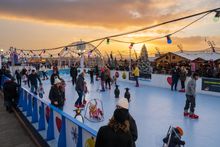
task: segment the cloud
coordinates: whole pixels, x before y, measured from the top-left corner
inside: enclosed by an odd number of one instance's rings
[[[21,19],[28,19],[40,21],[45,22],[71,24],[78,25],[91,26],[112,27],[116,28],[132,26],[145,26],[151,24],[156,21],[161,21],[187,14],[194,11],[193,7],[199,9],[199,6],[206,0],[201,0],[202,2],[191,0],[186,1],[182,0],[166,0],[166,4],[162,1],[158,0],[125,0],[121,1],[117,0],[0,0],[0,17],[15,17]],[[216,0],[209,0],[211,2],[204,7],[205,10],[209,6],[215,6],[218,1]],[[212,2],[216,2],[216,3],[211,3]],[[188,5],[190,2],[190,6]]]

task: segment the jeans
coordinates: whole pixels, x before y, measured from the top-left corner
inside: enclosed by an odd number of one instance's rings
[[[43,79],[48,79],[48,77],[45,71],[42,71]]]
[[[180,79],[176,78],[172,78],[172,82],[171,89],[172,91],[174,86],[175,90],[177,90],[178,80]]]
[[[181,81],[181,88],[184,89],[185,89],[185,81]]]
[[[189,107],[190,109],[190,113],[193,114],[194,114],[196,104],[195,101],[195,97],[191,95],[186,95],[186,103],[184,109],[185,112],[188,112]]]
[[[75,105],[81,105],[82,104],[82,100],[83,92],[79,91],[77,91],[79,97],[78,98],[76,102],[75,101]]]
[[[133,77],[135,78],[137,88],[139,85],[138,76]]]
[[[17,77],[16,80],[17,78],[17,84],[20,85],[21,85],[21,78]]]
[[[36,85],[31,85],[31,92],[33,93],[37,93],[38,86]]]
[[[91,81],[90,81],[93,85],[94,81],[94,77],[92,76],[90,76]]]
[[[76,82],[76,76],[73,76],[72,79],[72,84],[73,86]]]

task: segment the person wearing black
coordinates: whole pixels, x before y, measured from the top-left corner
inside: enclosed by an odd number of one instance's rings
[[[16,79],[12,78],[11,79],[11,80],[6,81],[3,85],[4,100],[4,104],[6,108],[6,112],[7,110],[10,114],[12,111],[12,107],[16,107],[15,108],[17,107],[18,97],[18,89],[19,85],[17,83],[16,84],[14,80]]]
[[[78,73],[77,68],[75,65],[72,65],[70,69],[70,75],[72,78],[72,84],[74,85],[76,82],[77,77]]]
[[[117,85],[115,85],[115,91],[114,89],[115,98],[119,98],[120,93],[119,86]]]
[[[79,108],[80,107],[84,107],[84,105],[82,103],[82,99],[84,88],[84,72],[82,72],[78,77],[76,82],[76,86],[75,89],[77,92],[79,97],[78,98],[75,103],[75,107]]]
[[[40,84],[41,82],[41,81],[39,77],[35,71],[36,70],[32,70],[31,74],[28,76],[28,87],[31,87],[31,92],[34,92],[32,93],[37,94],[38,86],[38,80]]]
[[[128,116],[129,118],[128,110],[122,109],[116,109],[114,112],[113,116],[110,120],[108,124],[109,125],[103,126],[98,131],[95,145],[95,147],[133,147],[133,143],[132,136],[129,130],[129,125]]]
[[[131,115],[128,110],[129,108],[129,104],[127,99],[125,98],[120,98],[117,103],[116,107],[117,109],[121,109],[124,110],[124,109],[128,111],[128,120],[130,125],[129,129],[131,133],[133,142],[133,147],[136,147],[135,141],[138,139],[138,132],[136,123],[134,119]]]
[[[51,104],[55,106],[56,107],[57,107],[62,110],[64,105],[65,99],[65,92],[61,89],[62,85],[62,81],[58,78],[56,78],[54,82],[54,85],[52,85],[49,93],[49,98],[51,102]]]
[[[97,81],[98,81],[99,75],[99,68],[97,64],[95,67],[96,80]]]
[[[51,85],[54,85],[55,79],[58,78],[60,79],[58,72],[55,70],[54,69],[53,73],[50,78]]]
[[[179,78],[179,70],[178,66],[177,66],[173,68],[171,72],[172,76],[172,80],[171,89],[173,92],[173,86],[175,88],[175,92],[177,90],[177,86]]]
[[[21,71],[20,73],[19,69],[15,71],[15,75],[17,80],[18,85],[21,85]]]
[[[92,67],[89,72],[90,76],[90,83],[93,84],[94,84],[94,69]]]

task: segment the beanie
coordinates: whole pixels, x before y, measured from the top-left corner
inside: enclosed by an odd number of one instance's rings
[[[119,106],[125,109],[128,109],[129,108],[129,104],[127,99],[125,98],[120,98],[117,103],[117,106]]]
[[[122,123],[126,120],[128,120],[128,115],[129,117],[128,112],[128,110],[126,109],[116,109],[114,112],[114,118],[117,122]]]
[[[181,128],[177,126],[176,129],[181,136],[183,136],[184,132],[183,132],[182,128]]]

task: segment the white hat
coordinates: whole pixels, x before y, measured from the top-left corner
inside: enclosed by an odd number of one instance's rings
[[[60,82],[62,81],[58,78],[55,78],[54,84],[62,83]]]
[[[117,106],[119,106],[123,108],[128,109],[129,108],[129,104],[127,99],[125,98],[120,98],[117,103]]]

